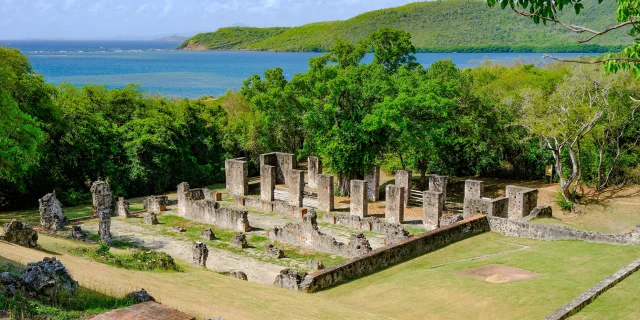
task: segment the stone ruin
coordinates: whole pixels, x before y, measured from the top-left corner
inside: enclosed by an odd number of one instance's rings
[[[298,207],[303,207],[304,187],[304,171],[292,169],[289,173],[289,181],[288,185],[289,197],[289,204]]]
[[[84,241],[88,238],[87,237],[86,233],[82,230],[81,226],[77,225],[73,225],[72,227],[72,231],[71,235],[72,239]]]
[[[240,233],[233,236],[230,241],[230,246],[234,248],[243,249],[248,248],[249,246],[247,241],[246,236],[244,233]]]
[[[206,262],[208,257],[209,251],[207,247],[204,243],[200,241],[196,241],[192,246],[192,260],[193,264],[204,267],[206,267]]]
[[[318,175],[323,173],[322,172],[322,163],[318,157],[317,157],[312,156],[308,157],[308,184],[310,188],[315,188],[317,187]]]
[[[132,300],[130,301],[134,301],[137,303],[141,303],[149,301],[156,301],[154,297],[149,294],[144,288],[141,288],[141,290],[131,292],[125,295],[125,299]]]
[[[306,263],[307,268],[312,271],[316,271],[324,269],[325,267],[322,261],[310,260],[309,259]]]
[[[233,278],[245,281],[248,281],[248,278],[245,272],[241,271],[233,271],[231,272],[230,272],[229,276]]]
[[[236,210],[231,208],[221,207],[219,203],[215,201],[215,192],[208,189],[195,189],[191,190],[188,183],[184,182],[179,184],[177,194],[179,215],[185,218],[203,223],[212,224],[219,227],[244,232],[251,230],[248,219],[248,212]]]
[[[46,257],[41,261],[28,263],[27,267],[23,270],[20,277],[15,277],[7,272],[0,273],[0,284],[6,288],[5,295],[13,296],[17,294],[41,301],[50,302],[57,302],[61,294],[70,295],[76,295],[78,288],[78,283],[72,279],[64,265],[54,257],[50,258]]]
[[[272,244],[270,244],[266,247],[265,248],[265,253],[269,256],[276,259],[281,259],[285,257],[284,252],[280,249],[276,247]]]
[[[243,158],[239,158],[235,159],[229,159],[225,161],[225,168],[226,188],[230,196],[244,196],[248,194],[248,162]]]
[[[207,229],[201,233],[201,238],[205,240],[214,240],[216,239],[216,235],[215,234],[212,230],[213,229],[209,228]]]
[[[350,195],[350,214],[363,218],[368,216],[367,183],[365,180],[351,180]]]
[[[260,154],[260,167],[267,165],[276,167],[276,184],[289,184],[289,175],[291,170],[297,167],[297,165],[294,154],[276,152],[274,153]]]
[[[37,246],[38,234],[36,230],[29,225],[21,222],[15,219],[10,222],[4,224],[2,232],[0,232],[0,239],[8,242],[31,248],[36,248]]]
[[[513,219],[522,219],[528,216],[537,205],[537,198],[538,190],[530,188],[514,186],[506,186],[506,196],[492,199],[482,197],[484,190],[484,184],[482,181],[470,180],[465,180],[465,191],[463,213],[463,217],[468,217],[478,213],[497,217]]]
[[[440,227],[440,221],[442,217],[443,205],[443,193],[436,191],[423,191],[423,223],[425,228],[430,229],[436,229]]]
[[[327,214],[329,213],[323,215],[323,222],[345,226],[351,229],[366,231],[371,231],[385,234],[385,244],[391,244],[408,239],[409,239],[409,232],[403,228],[400,224],[390,223],[376,217],[359,218],[360,216],[336,214]]]
[[[276,167],[272,166],[265,165],[260,168],[260,195],[261,200],[266,201],[274,201],[275,197],[276,175]]]
[[[441,208],[444,209],[446,205],[445,206],[446,200],[446,192],[448,180],[448,177],[439,175],[431,174],[433,175],[429,175],[429,191],[442,193],[441,194]]]
[[[334,210],[334,179],[333,175],[319,174],[317,178],[317,188],[316,186],[317,193],[317,208],[320,210],[329,212]]]
[[[412,184],[412,171],[408,170],[397,170],[395,177],[395,186],[403,188],[403,204],[405,208],[409,205],[409,200],[411,196]]]
[[[98,233],[101,241],[108,244],[112,244],[110,229],[113,200],[111,191],[109,185],[103,181],[94,181],[90,190],[92,194],[93,206],[93,214],[98,217],[99,223],[99,229]]]
[[[282,227],[276,227],[268,231],[268,238],[273,241],[291,244],[297,246],[310,248],[319,251],[338,255],[346,257],[356,257],[367,253],[372,250],[368,241],[362,234],[356,235],[352,235],[348,244],[345,244],[337,241],[332,236],[322,233],[317,226],[317,217],[314,210],[304,216],[302,223],[288,223]]]
[[[387,222],[392,223],[402,224],[404,222],[405,194],[405,188],[400,186],[392,185],[387,185],[386,188],[385,215]]]
[[[283,288],[295,291],[299,291],[302,287],[301,285],[304,280],[307,274],[294,269],[287,268],[280,271],[280,272],[276,277],[274,281],[274,286],[279,288]]]
[[[537,206],[537,202],[538,190],[536,189],[514,186],[510,185],[506,187],[506,195],[509,199],[508,212],[508,219],[521,219],[529,215],[533,209]]]
[[[154,212],[150,212],[146,214],[143,219],[145,224],[151,225],[155,225],[159,224],[159,222],[157,218],[157,216]]]
[[[157,214],[163,211],[166,211],[169,202],[168,197],[163,195],[159,196],[154,196],[152,195],[144,200],[144,206],[147,210],[147,212],[149,212]]]
[[[119,197],[116,207],[116,216],[125,218],[129,218],[131,215],[129,202],[123,197]]]
[[[379,194],[380,182],[380,166],[374,166],[366,171],[364,175],[364,179],[367,183],[367,199],[370,201],[376,201],[380,198]]]
[[[55,231],[60,230],[68,223],[68,219],[63,212],[61,204],[53,193],[50,193],[39,199],[40,225],[46,229]]]

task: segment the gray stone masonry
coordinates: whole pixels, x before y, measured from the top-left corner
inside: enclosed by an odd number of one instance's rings
[[[117,204],[116,211],[116,215],[120,217],[126,218],[130,217],[131,213],[130,212],[130,205],[128,201],[123,197],[119,197]]]
[[[530,213],[529,215],[524,218],[525,221],[529,221],[533,219],[540,218],[553,218],[552,209],[549,205],[541,205],[543,206],[538,206],[533,209]]]
[[[146,203],[146,207],[148,212],[156,213],[156,214],[167,210],[166,207],[168,203],[168,196],[164,196],[160,195],[162,196],[151,196],[145,199]]]
[[[345,226],[351,229],[366,231],[372,231],[385,234],[385,244],[389,244],[408,239],[409,237],[409,232],[402,228],[401,224],[392,223],[388,223],[382,219],[375,217],[360,218],[359,216],[338,214],[325,213],[323,216],[323,221],[332,224]]]
[[[46,229],[55,231],[60,230],[67,224],[68,220],[64,214],[60,203],[57,199],[53,193],[50,193],[39,199],[40,225]]]
[[[276,180],[276,184],[289,184],[289,174],[291,170],[297,167],[295,159],[295,155],[291,154],[278,152],[274,153],[260,154],[260,166],[267,165],[275,166],[277,175]]]
[[[380,166],[374,166],[364,173],[364,179],[367,183],[367,199],[370,201],[376,201],[380,198],[379,194],[380,182]]]
[[[399,187],[404,188],[403,197],[403,202],[404,208],[408,206],[412,188],[412,171],[406,170],[397,170],[395,177],[395,186]]]
[[[444,193],[436,191],[423,191],[423,224],[426,229],[436,229],[440,227],[440,218],[442,217],[443,205],[442,199]]]
[[[303,206],[304,179],[304,171],[300,170],[296,170],[292,169],[289,174],[289,182],[288,186],[289,194],[289,204],[294,206],[301,207]]]
[[[181,182],[177,187],[177,193],[176,197],[178,201],[178,212],[179,216],[185,216],[186,214],[188,200],[187,195],[187,193],[190,189],[190,185],[186,182]]]
[[[93,204],[93,212],[98,217],[99,223],[99,229],[98,233],[101,241],[110,245],[112,242],[110,230],[110,226],[113,203],[112,194],[109,185],[102,181],[94,181],[91,188]]]
[[[246,281],[248,281],[248,278],[245,272],[235,270],[237,271],[232,271],[229,275],[230,277],[241,280]]]
[[[192,246],[193,264],[203,267],[206,267],[206,263],[208,258],[208,255],[209,251],[207,247],[204,243],[200,241],[196,241]]]
[[[243,196],[248,194],[248,162],[246,161],[234,159],[230,159],[225,161],[225,171],[227,190],[229,195],[233,196],[237,195],[239,196]]]
[[[387,185],[386,188],[385,216],[388,223],[395,223],[402,224],[404,217],[404,196],[405,188],[394,185]]]
[[[274,192],[276,183],[276,166],[271,166],[265,165],[260,167],[260,190],[261,200],[266,201],[273,201],[275,200],[274,196]]]
[[[363,218],[368,216],[367,186],[367,182],[363,180],[351,180],[350,195],[350,214]]]
[[[265,248],[265,253],[269,256],[276,259],[281,259],[285,257],[284,252],[280,249],[276,247],[272,244],[270,244],[266,247]]]
[[[155,213],[151,212],[150,212],[146,214],[143,219],[145,224],[152,225],[157,225],[158,223],[157,215]]]
[[[532,210],[537,206],[537,200],[538,190],[529,188],[514,186],[508,185],[510,186],[506,186],[506,195],[509,199],[508,212],[508,219],[521,219],[529,215]]]
[[[308,157],[308,184],[310,188],[315,188],[317,187],[318,175],[323,173],[322,172],[322,163],[318,157],[310,156],[312,157]]]
[[[334,210],[334,178],[332,175],[320,174],[319,173],[318,178],[317,192],[318,196],[317,200],[318,204],[318,209],[320,210],[329,212]]]
[[[300,285],[306,275],[306,273],[298,271],[299,270],[291,269],[287,268],[280,271],[280,274],[277,275],[274,281],[274,286],[279,288],[283,288],[295,291],[300,291],[301,289]]]
[[[245,233],[240,233],[233,236],[230,241],[230,246],[236,248],[242,249],[250,247],[249,246],[246,237]]]
[[[477,199],[483,198],[482,197],[482,195],[484,191],[484,183],[483,181],[471,180],[466,180],[465,183],[465,187],[464,198]]]
[[[445,207],[446,197],[446,193],[448,178],[447,176],[433,175],[429,175],[429,191],[434,191],[443,193],[442,194],[441,201],[443,210]]]
[[[178,185],[178,209],[180,215],[188,219],[204,223],[215,225],[219,227],[245,232],[251,229],[248,219],[248,212],[225,207],[221,207],[219,203],[215,201],[213,197],[216,194],[212,191],[207,189],[196,189],[190,190],[188,183],[184,182]],[[197,190],[203,190],[198,192],[191,192]],[[195,197],[198,199],[191,199]]]
[[[463,217],[467,218],[476,214],[484,214],[490,216],[502,217],[506,218],[508,212],[509,198],[505,197],[502,197],[493,199],[483,198],[464,198]]]
[[[205,240],[214,240],[216,239],[216,235],[215,234],[212,230],[213,229],[209,228],[207,229],[201,233],[201,238]]]

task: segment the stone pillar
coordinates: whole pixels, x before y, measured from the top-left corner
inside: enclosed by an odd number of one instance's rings
[[[123,197],[119,197],[116,210],[117,212],[117,216],[126,218],[130,217],[130,205],[128,201]]]
[[[317,193],[318,195],[318,209],[329,212],[334,210],[334,179],[333,175],[319,174],[318,177]]]
[[[113,202],[112,195],[109,185],[102,181],[94,181],[90,190],[92,192],[93,208],[94,214],[98,217],[99,223],[99,237],[101,241],[111,245],[112,241],[111,239],[110,226]]]
[[[182,182],[177,186],[177,190],[178,212],[180,216],[184,216],[186,214],[187,208],[187,193],[190,189],[189,184],[186,182]]]
[[[394,185],[387,185],[386,189],[385,217],[388,223],[402,223],[404,218],[404,194],[405,188]]]
[[[520,219],[528,215],[537,205],[537,198],[538,190],[529,188],[514,186],[506,186],[506,195],[509,199],[508,208],[508,219]]]
[[[380,176],[380,166],[374,166],[364,174],[364,179],[367,183],[367,199],[370,201],[377,201],[379,198]]]
[[[167,210],[166,207],[168,203],[168,197],[166,196],[151,196],[146,199],[147,207],[147,211],[149,212],[156,213],[156,214]]]
[[[474,199],[478,199],[482,198],[482,196],[484,189],[484,183],[483,181],[471,180],[466,180],[465,183],[465,187],[464,198]]]
[[[247,161],[234,159],[230,159],[225,161],[225,169],[226,183],[228,194],[231,196],[244,196],[248,194],[248,165]]]
[[[395,178],[395,186],[404,188],[403,198],[403,202],[404,208],[408,206],[412,188],[412,171],[406,170],[397,170]]]
[[[367,186],[367,182],[363,180],[351,180],[350,185],[350,214],[363,218],[368,216]]]
[[[310,188],[315,188],[317,187],[317,183],[318,175],[322,173],[322,164],[318,157],[315,157],[311,156],[313,157],[308,157],[308,184]]]
[[[442,197],[441,201],[443,210],[445,207],[446,198],[447,180],[447,176],[434,175],[430,175],[429,178],[429,191],[434,191],[442,193]]]
[[[274,201],[274,193],[276,182],[276,167],[274,166],[265,165],[260,167],[260,193],[262,201]]]
[[[206,263],[208,256],[209,251],[207,247],[204,243],[200,241],[196,241],[192,246],[193,262],[193,264],[204,267],[206,267]]]
[[[61,204],[57,199],[53,193],[50,193],[39,199],[39,204],[40,220],[41,226],[46,229],[55,231],[60,230],[67,224],[68,220],[66,216],[64,215]]]
[[[442,217],[443,203],[442,199],[444,193],[436,191],[423,191],[423,223],[425,228],[436,229],[440,227],[440,218]]]
[[[304,178],[304,171],[300,170],[295,170],[291,169],[289,173],[289,182],[288,186],[289,190],[289,204],[298,207],[302,207],[303,205]]]

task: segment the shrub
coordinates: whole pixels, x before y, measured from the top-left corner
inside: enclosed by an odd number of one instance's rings
[[[146,271],[154,271],[158,270],[167,271],[182,271],[182,268],[176,264],[172,257],[162,252],[149,251],[143,250],[131,253],[121,254],[115,254],[110,251],[110,245],[100,242],[98,247],[90,248],[71,248],[70,253],[89,258],[96,261],[110,265],[127,269]]]

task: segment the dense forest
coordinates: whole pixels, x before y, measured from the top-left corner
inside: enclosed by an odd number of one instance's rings
[[[336,39],[342,39],[352,44],[367,38],[379,28],[388,27],[409,32],[412,37],[412,42],[419,52],[597,52],[618,51],[629,41],[623,29],[599,38],[587,44],[578,44],[574,35],[559,25],[536,25],[509,10],[489,9],[485,0],[439,0],[413,3],[404,6],[368,12],[347,20],[314,23],[292,28],[266,28],[236,27],[222,28],[214,32],[198,34],[182,43],[179,48],[223,50],[298,51],[327,51],[334,46]],[[599,4],[597,0],[585,0],[583,13],[576,15],[569,12],[562,14],[568,24],[586,25],[597,30],[609,25],[615,19],[616,1],[605,1]]]
[[[425,174],[434,173],[459,176],[476,175],[525,179],[544,178],[545,166],[553,165],[560,178],[563,200],[569,209],[585,185],[599,189],[627,183],[637,183],[640,176],[640,122],[636,114],[640,88],[629,71],[606,75],[598,65],[548,64],[542,67],[521,63],[507,66],[486,62],[477,68],[460,70],[449,60],[438,61],[426,69],[416,61],[410,35],[404,31],[382,28],[357,45],[339,40],[328,54],[310,59],[308,71],[287,80],[279,67],[248,78],[239,92],[231,91],[219,98],[171,99],[143,92],[135,85],[110,90],[102,86],[53,86],[31,69],[28,59],[15,49],[0,48],[0,203],[3,207],[34,206],[37,198],[53,190],[66,206],[90,199],[89,187],[95,179],[107,179],[116,195],[131,197],[173,190],[182,180],[200,186],[223,181],[224,158],[243,156],[250,158],[252,174],[256,174],[259,154],[274,151],[292,152],[302,159],[309,155],[321,156],[326,169],[339,176],[336,192],[347,193],[349,180],[358,177],[371,165],[380,164],[387,171],[402,168],[414,170],[424,188]],[[375,52],[372,63],[362,63],[365,52]]]

